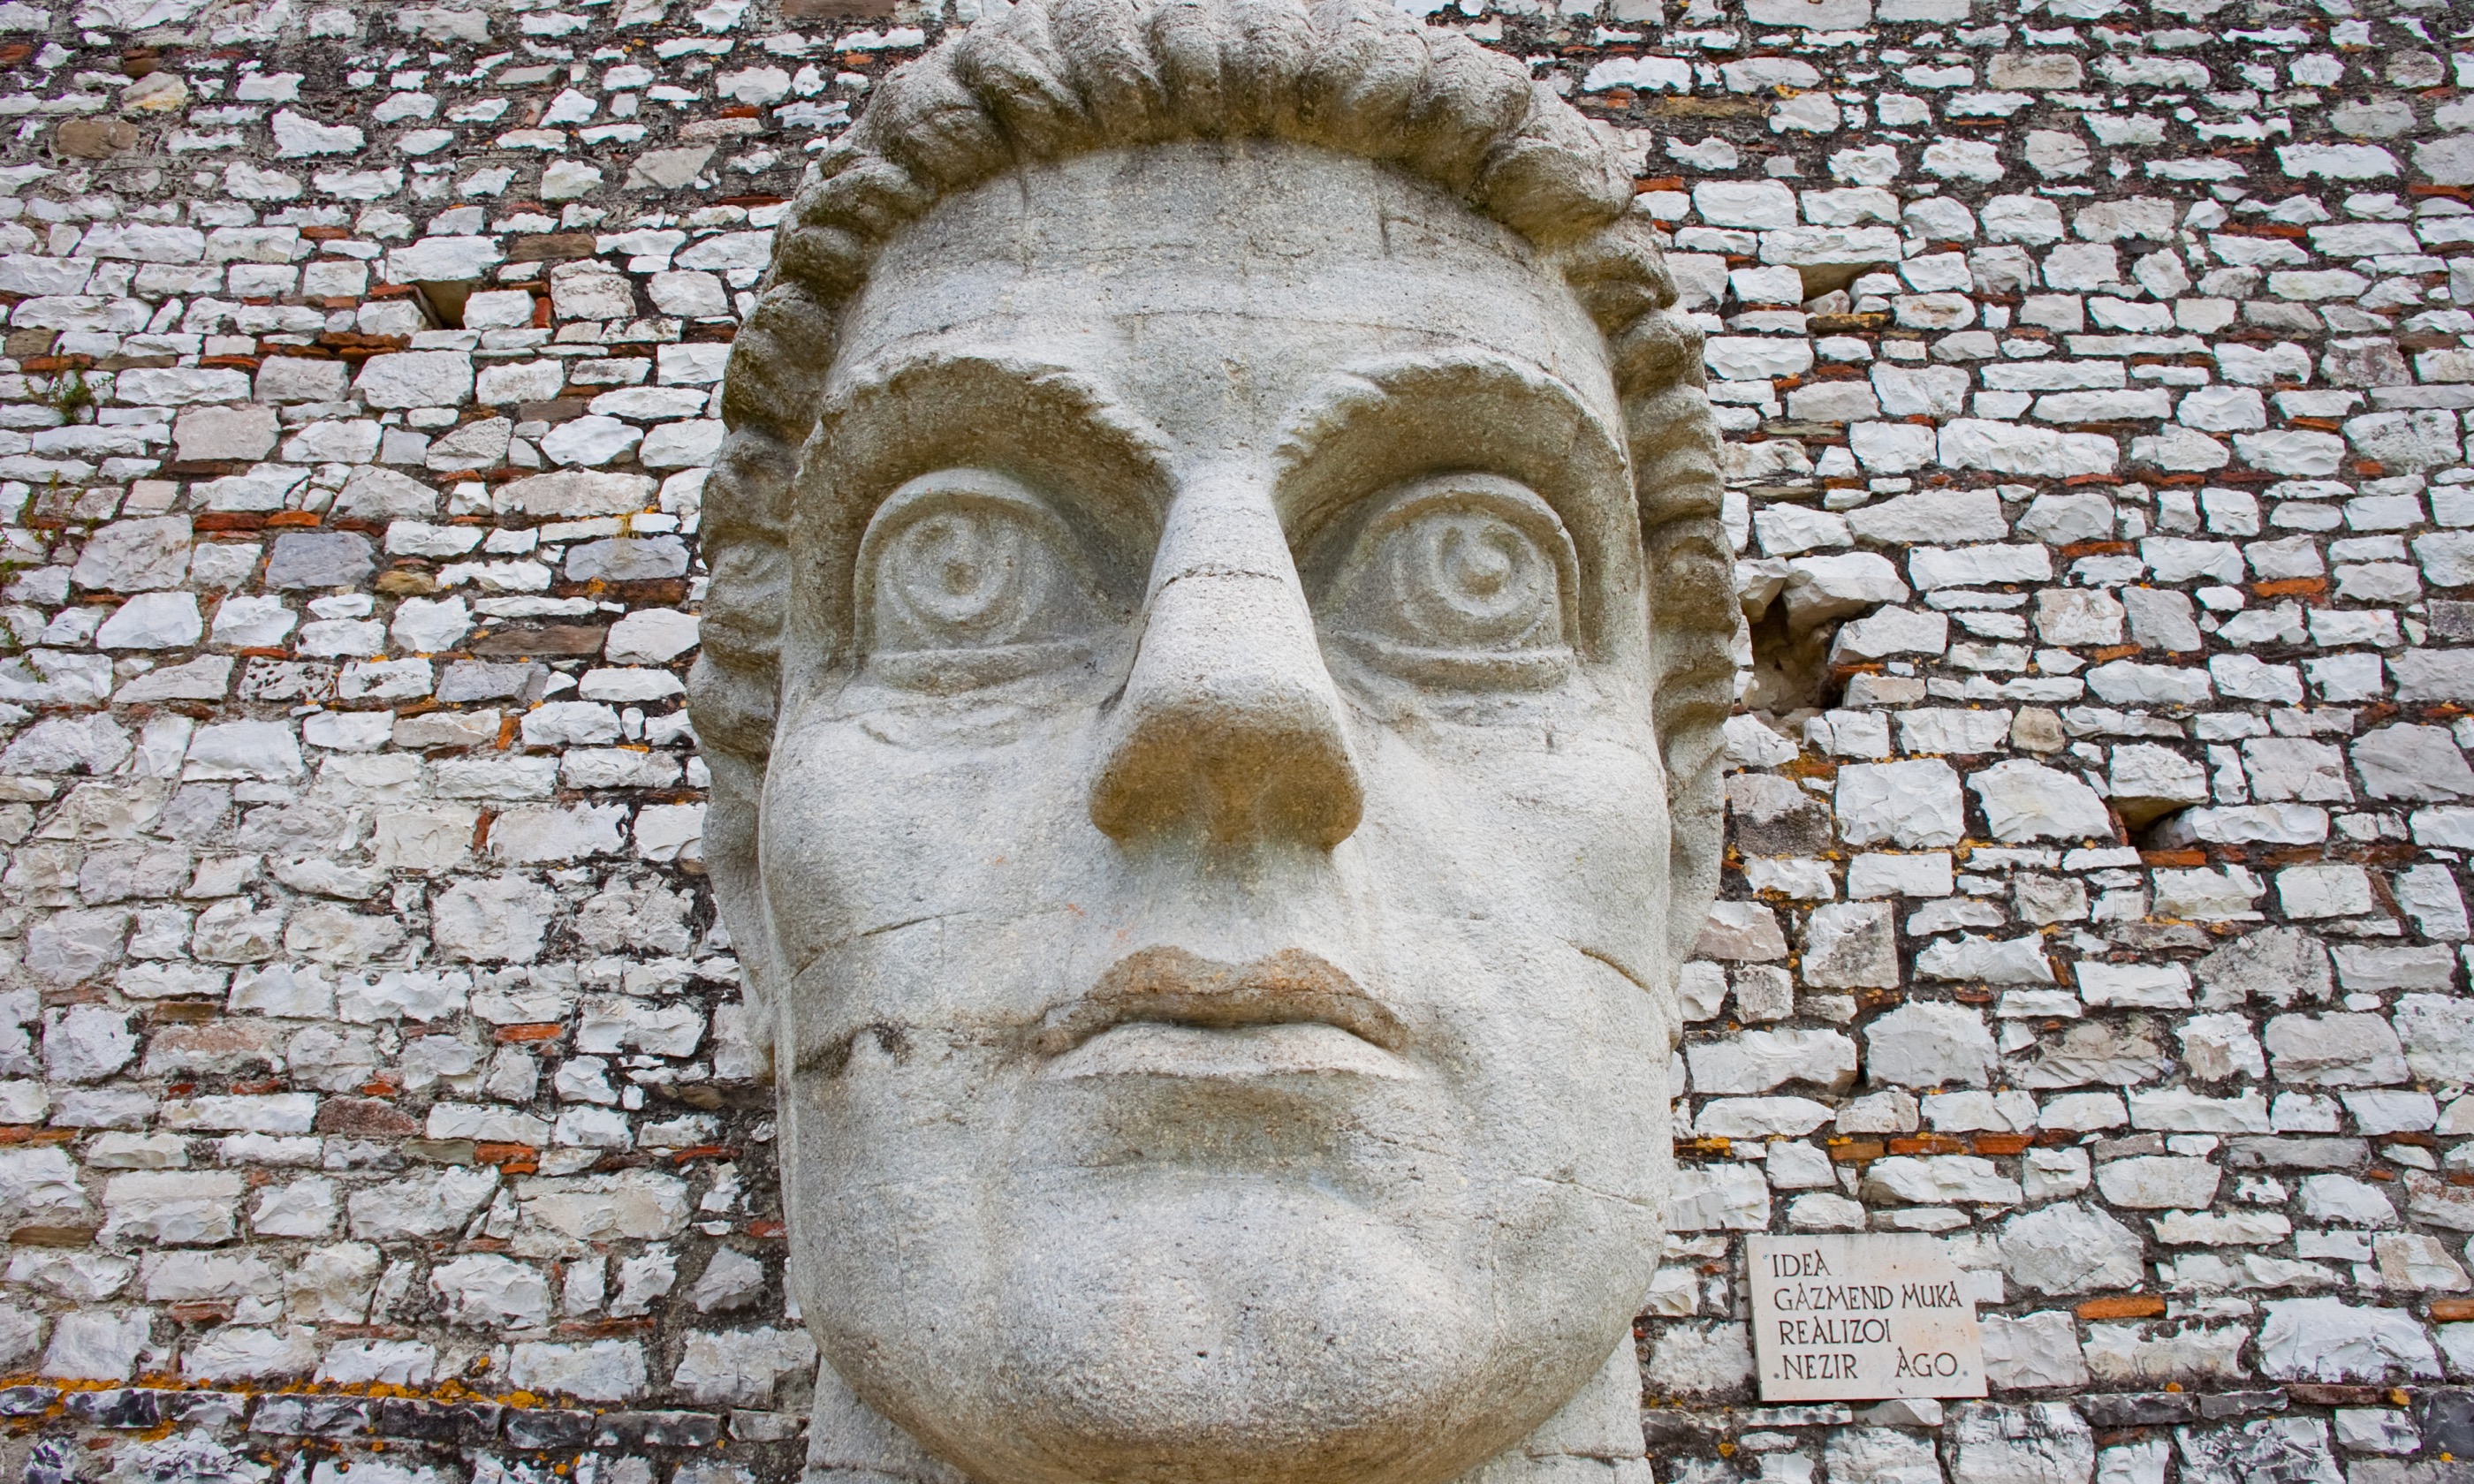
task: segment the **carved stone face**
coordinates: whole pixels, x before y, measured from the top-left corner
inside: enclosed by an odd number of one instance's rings
[[[834,1368],[875,1408],[981,1481],[1452,1479],[1520,1441],[1582,1387],[1624,1334],[1656,1262],[1667,1157],[1666,795],[1648,711],[1644,564],[1605,348],[1589,319],[1528,243],[1427,185],[1355,158],[1277,144],[1172,145],[1069,158],[956,195],[891,241],[854,304],[802,485],[785,707],[762,802],[762,879],[786,969],[782,1143],[800,1303]]]

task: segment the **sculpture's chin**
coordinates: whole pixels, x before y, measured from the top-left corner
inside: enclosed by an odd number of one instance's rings
[[[1238,1199],[1222,1209],[1124,1212],[1065,1252],[1020,1253],[1023,1304],[1008,1316],[1018,1362],[1004,1380],[1023,1428],[1062,1465],[1123,1478],[1253,1479],[1389,1477],[1451,1422],[1457,1394],[1489,1347],[1470,1333],[1465,1294],[1394,1232],[1337,1202]]]
[[[1194,1182],[1163,1171],[1147,1201],[1030,1203],[1001,1240],[992,1328],[962,1348],[914,1329],[867,1335],[861,1354],[833,1356],[870,1402],[984,1484],[1435,1484],[1457,1477],[1527,1434],[1590,1374],[1606,1349],[1603,1337],[1550,1356],[1504,1341],[1487,1317],[1512,1297],[1492,1292],[1483,1269],[1443,1259],[1401,1228],[1328,1196],[1273,1182]]]

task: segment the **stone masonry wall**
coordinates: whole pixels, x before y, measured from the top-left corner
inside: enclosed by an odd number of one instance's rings
[[[2474,474],[2462,460],[2474,370],[2474,31],[2435,0],[1564,0],[1464,1],[1433,16],[1523,59],[1622,138],[1673,244],[1728,434],[1749,625],[1726,898],[1687,969],[1677,1228],[1638,1332],[1662,1481],[2465,1484],[2474,1445],[2474,1037],[2462,873],[2474,813]],[[770,1124],[697,850],[705,777],[680,700],[702,585],[694,536],[722,359],[801,169],[880,76],[971,12],[685,0],[322,8],[297,0],[0,2],[0,1478],[383,1484],[740,1484],[795,1479],[813,1352],[785,1297]],[[1737,1235],[1763,1229],[1941,1233],[1974,1276],[1996,1389],[1990,1403],[1762,1407],[1751,1393]]]

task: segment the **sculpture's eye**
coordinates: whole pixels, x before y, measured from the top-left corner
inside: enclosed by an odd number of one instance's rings
[[[1051,575],[1038,550],[1039,540],[1015,512],[992,503],[957,501],[914,519],[886,542],[878,564],[879,633],[899,632],[911,638],[944,645],[1003,643],[1014,637],[1036,609]]]
[[[1031,673],[1080,658],[1101,605],[1078,560],[1071,533],[1048,507],[1012,480],[984,470],[952,470],[906,483],[880,510],[861,543],[859,568],[868,666],[885,680],[931,689],[958,689]]]
[[[1335,577],[1327,606],[1329,632],[1372,663],[1414,680],[1464,686],[1549,684],[1564,677],[1572,661],[1567,634],[1575,564],[1570,541],[1551,510],[1529,490],[1494,476],[1466,475],[1422,481],[1382,506],[1359,531]]]

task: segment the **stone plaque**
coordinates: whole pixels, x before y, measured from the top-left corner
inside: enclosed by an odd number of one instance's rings
[[[1866,1400],[1909,1397],[1982,1397],[1987,1394],[1978,1323],[1963,1276],[1942,1240],[1920,1234],[1753,1236],[1748,1239],[1748,1271],[1760,1394],[1764,1400]]]

